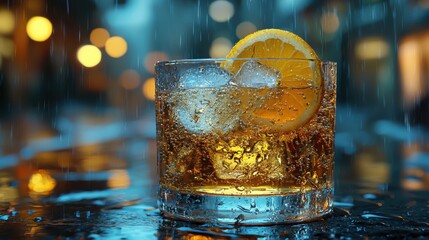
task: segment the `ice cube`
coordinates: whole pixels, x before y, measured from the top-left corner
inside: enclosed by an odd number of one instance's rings
[[[262,64],[255,60],[251,60],[244,63],[236,74],[231,80],[230,84],[239,86],[244,87],[274,87],[278,85],[281,78],[280,72],[277,70],[268,66]]]
[[[188,69],[180,76],[179,81],[179,88],[183,89],[196,88],[216,87],[223,86],[227,85],[230,79],[230,74],[218,66],[208,65],[201,67]]]
[[[176,121],[180,122],[188,131],[199,134],[218,133],[225,133],[235,127],[241,114],[241,108],[231,104],[231,99],[233,99],[234,90],[230,87],[219,87],[217,88],[199,88],[183,89],[172,92],[171,103],[173,107],[173,115]]]

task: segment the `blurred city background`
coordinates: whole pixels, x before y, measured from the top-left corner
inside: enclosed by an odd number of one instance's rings
[[[0,0],[0,192],[2,203],[24,194],[51,194],[81,190],[128,188],[138,180],[131,174],[155,176],[156,161],[155,144],[154,83],[154,65],[157,61],[186,58],[213,58],[224,57],[239,39],[259,29],[274,28],[289,30],[299,35],[314,47],[320,59],[338,62],[338,97],[336,155],[336,181],[362,180],[378,186],[381,190],[392,185],[412,190],[429,189],[429,27],[429,0],[358,0],[354,1],[282,0],[92,0],[83,1],[59,0]],[[133,162],[145,161],[147,168],[135,169]],[[91,184],[79,184],[89,179]]]

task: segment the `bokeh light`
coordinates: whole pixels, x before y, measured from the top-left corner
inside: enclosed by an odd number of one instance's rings
[[[140,74],[136,71],[131,69],[127,69],[129,70],[126,70],[121,74],[119,78],[119,82],[121,86],[122,87],[127,90],[132,90],[136,88],[137,88],[141,81]]]
[[[99,48],[104,47],[107,40],[109,39],[110,35],[108,31],[106,29],[102,28],[96,28],[92,30],[90,34],[90,40],[93,45],[99,47]]]
[[[15,21],[14,14],[8,10],[6,9],[0,9],[0,34],[8,34],[12,33],[15,28]]]
[[[15,49],[15,45],[13,41],[11,39],[5,38],[0,37],[0,58],[2,57],[11,58],[14,53]]]
[[[220,22],[225,22],[229,20],[234,14],[234,5],[229,2],[225,0],[217,0],[213,2],[212,2],[209,7],[209,14],[211,18],[215,21]]]
[[[417,1],[420,7],[425,8],[429,8],[429,0],[419,0]]]
[[[55,188],[56,184],[56,180],[49,175],[47,171],[43,170],[39,170],[39,171],[31,175],[28,185],[28,188],[32,191],[39,193],[44,193],[52,191]]]
[[[115,36],[108,39],[105,44],[105,48],[108,55],[114,58],[118,58],[123,56],[127,51],[127,42],[122,37],[118,36]]]
[[[226,57],[226,56],[230,51],[232,47],[232,44],[230,40],[221,36],[213,41],[210,50],[210,57],[215,58],[221,58]]]
[[[125,188],[129,187],[131,182],[130,177],[127,170],[121,169],[116,169],[114,170],[110,170],[110,175],[107,182],[107,186],[110,188],[114,189]]]
[[[155,99],[155,78],[150,78],[146,80],[143,85],[142,88],[143,95],[148,99],[152,101],[156,100]]]
[[[8,202],[12,202],[16,201],[19,197],[18,189],[16,187],[10,186],[6,183],[0,182],[0,198],[3,203]]]
[[[145,57],[144,64],[145,69],[150,73],[155,73],[155,69],[154,68],[155,64],[159,61],[164,61],[169,60],[169,56],[165,53],[163,52],[153,51],[155,52],[151,52]]]
[[[399,45],[398,52],[398,58],[399,68],[401,76],[401,88],[403,101],[405,106],[412,106],[415,104],[415,100],[420,97],[423,76],[422,71],[423,66],[420,60],[422,57],[422,53],[420,49],[420,45],[418,41],[414,38],[409,37],[404,39]]]
[[[31,39],[38,42],[41,42],[45,41],[51,36],[52,32],[52,24],[47,18],[39,16],[35,16],[30,19],[27,23],[26,28],[27,33],[30,38]]]
[[[79,48],[77,52],[77,57],[79,62],[84,66],[90,68],[88,67],[93,67],[99,64],[101,60],[102,56],[101,52],[98,48],[93,45],[84,45]]]
[[[321,26],[323,31],[327,33],[334,33],[338,30],[340,22],[338,17],[335,13],[331,12],[327,12],[322,15],[320,20]]]
[[[237,25],[236,30],[236,36],[240,39],[241,39],[250,34],[256,31],[257,29],[257,27],[252,23],[248,21],[244,21]]]
[[[359,59],[366,60],[377,59],[381,59],[385,57],[389,54],[389,46],[385,39],[384,39],[380,37],[370,37],[364,39],[357,43],[355,50],[355,53]]]

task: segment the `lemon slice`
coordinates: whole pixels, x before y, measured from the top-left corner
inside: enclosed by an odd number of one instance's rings
[[[255,95],[264,99],[262,107],[252,111],[251,122],[263,126],[269,125],[270,129],[287,130],[293,130],[309,121],[317,112],[321,103],[323,94],[323,84],[320,61],[314,50],[302,39],[298,36],[290,32],[276,29],[261,30],[247,36],[238,42],[231,50],[226,58],[251,58],[256,60],[260,63],[272,68],[280,72],[281,78],[278,82],[278,86],[267,91],[260,92],[268,95],[263,96]],[[222,66],[233,74],[238,72],[241,67],[246,61],[228,61]]]

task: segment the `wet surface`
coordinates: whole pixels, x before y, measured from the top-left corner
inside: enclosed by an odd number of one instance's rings
[[[48,137],[25,142],[20,147],[4,145],[0,163],[0,239],[216,239],[409,239],[429,239],[429,193],[427,189],[427,145],[423,140],[428,136],[422,129],[412,129],[399,137],[395,133],[402,129],[400,125],[390,122],[377,122],[363,132],[341,128],[344,122],[350,122],[339,108],[337,148],[336,152],[335,199],[333,213],[315,221],[299,224],[264,226],[223,225],[194,223],[163,218],[157,208],[156,144],[151,135],[141,129],[151,128],[140,122],[115,124],[110,122],[97,123],[97,128],[81,128],[79,121],[71,123],[77,129],[86,129],[84,133],[76,130],[69,139],[67,134],[45,133]],[[26,122],[34,129],[35,122]],[[32,136],[40,136],[40,134],[26,132]],[[88,136],[97,136],[91,141],[81,141],[92,139]],[[109,129],[111,134],[101,134]],[[354,121],[360,121],[356,114]],[[419,137],[413,137],[417,131]]]
[[[124,201],[114,195],[65,203],[56,203],[48,201],[37,202],[23,198],[19,203],[3,204],[0,219],[0,235],[7,239],[20,239],[31,237],[38,239],[79,239],[83,238],[94,239],[110,238],[115,239],[277,239],[303,239],[307,238],[340,239],[372,238],[377,239],[416,239],[429,237],[429,223],[427,219],[429,194],[424,192],[391,191],[359,195],[342,193],[336,197],[337,201],[332,214],[312,222],[292,225],[254,226],[199,224],[162,218],[156,207],[156,202],[154,196],[147,196],[143,198]],[[361,186],[349,185],[355,189]]]

